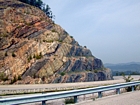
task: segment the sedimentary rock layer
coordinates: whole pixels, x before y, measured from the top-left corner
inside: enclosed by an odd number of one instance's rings
[[[18,83],[16,84],[35,83],[49,83],[70,82],[93,81],[103,80],[107,80],[112,79],[111,71],[105,68],[101,60],[93,56],[90,50],[85,47],[80,46],[76,40],[71,36],[62,28],[46,16],[44,12],[37,8],[20,2],[16,0],[1,0],[0,3],[0,76],[1,84]]]

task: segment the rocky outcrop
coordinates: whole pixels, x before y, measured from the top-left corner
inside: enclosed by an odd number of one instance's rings
[[[96,72],[85,71],[81,72],[76,72],[67,74],[64,76],[60,76],[53,81],[51,82],[54,83],[59,83],[63,82],[67,83],[72,82],[84,82],[91,81],[89,82],[94,81],[101,81],[105,80],[112,79],[112,76],[110,70],[109,69],[105,71],[100,70]]]
[[[35,7],[20,2],[16,0],[1,0],[0,3],[0,61],[0,76],[1,84],[12,83],[23,83],[21,84],[30,83],[44,83],[73,82],[90,81],[107,80],[112,79],[111,70],[107,69],[103,66],[102,61],[93,56],[90,50],[85,47],[80,46],[77,41],[58,25],[48,18],[42,11]]]

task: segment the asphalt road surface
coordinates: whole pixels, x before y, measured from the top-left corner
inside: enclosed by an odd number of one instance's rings
[[[118,95],[114,95],[106,97],[101,98],[94,101],[93,100],[85,101],[80,103],[74,104],[77,105],[140,105],[140,91],[137,91],[133,92],[125,93]]]
[[[49,89],[54,88],[61,88],[74,87],[79,86],[83,87],[87,86],[85,87],[96,86],[100,86],[110,84],[121,83],[125,82],[122,76],[114,76],[114,80],[102,81],[87,82],[70,83],[65,83],[51,84],[35,84],[21,85],[0,85],[0,91],[5,90],[15,90],[22,89],[20,90],[25,89],[31,89],[46,88],[51,88]],[[133,80],[137,80],[140,79],[140,75],[136,75],[138,76],[131,76],[135,79]]]

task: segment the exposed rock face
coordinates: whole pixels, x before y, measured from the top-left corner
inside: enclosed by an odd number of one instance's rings
[[[47,83],[70,82],[93,81],[103,80],[107,80],[112,79],[111,70],[104,68],[101,60],[94,57],[89,49],[81,46],[63,29],[58,25],[48,18],[42,11],[37,8],[20,2],[15,0],[1,0],[0,3],[0,77],[1,81],[6,81],[0,83],[9,83],[15,79],[19,79],[21,77],[22,80],[15,82],[18,83]],[[28,81],[27,78],[31,78]],[[12,82],[13,83],[16,81]]]

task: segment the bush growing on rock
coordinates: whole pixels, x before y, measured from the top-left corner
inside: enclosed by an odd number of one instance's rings
[[[21,80],[22,79],[20,74],[19,76],[18,74],[18,80]]]
[[[10,84],[12,84],[16,82],[17,80],[16,76],[15,75],[13,79],[12,79]]]
[[[0,72],[0,80],[6,81],[7,79],[8,81],[8,76],[6,76],[6,74],[2,72]]]
[[[8,56],[7,52],[5,52],[5,56]]]
[[[60,75],[63,76],[65,75],[65,72],[61,72]]]
[[[32,61],[32,56],[30,55],[28,59],[28,61],[29,63],[31,59]]]
[[[13,51],[12,53],[12,57],[16,57],[15,53]]]
[[[94,70],[94,73],[98,73],[98,70]]]

